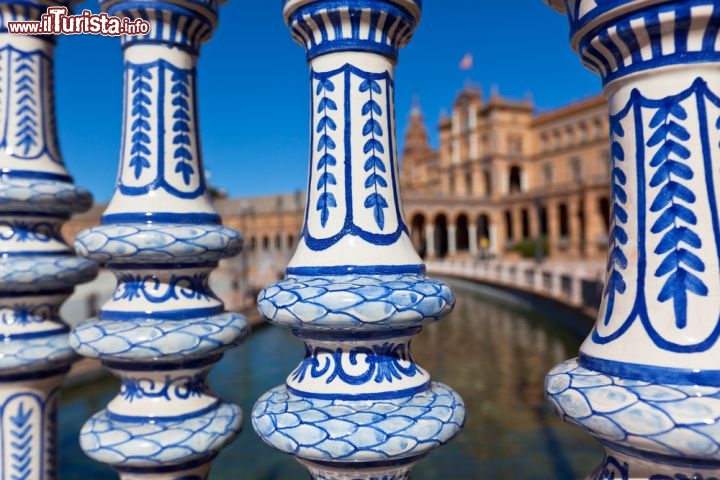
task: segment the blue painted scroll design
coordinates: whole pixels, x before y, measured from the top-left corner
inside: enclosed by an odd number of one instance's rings
[[[303,382],[307,374],[312,378],[320,378],[330,373],[325,380],[326,385],[337,379],[347,384],[356,386],[374,382],[378,384],[384,382],[391,383],[395,380],[414,377],[418,372],[418,368],[411,358],[407,344],[387,342],[370,347],[361,346],[351,349],[347,354],[349,362],[353,367],[362,363],[367,369],[360,373],[353,374],[346,371],[343,366],[343,348],[331,349],[319,346],[313,348],[305,343],[305,357],[295,371],[291,374],[291,378],[299,383]],[[321,367],[320,355],[327,359]]]
[[[708,138],[707,100],[720,108],[720,98],[713,94],[704,80],[698,77],[690,87],[678,94],[657,100],[645,97],[635,88],[628,102],[613,121],[619,122],[633,111],[636,140],[638,209],[638,275],[634,302],[630,313],[611,334],[600,334],[597,328],[593,331],[592,340],[600,345],[619,339],[638,319],[654,344],[661,349],[676,353],[694,353],[706,351],[712,347],[720,336],[720,320],[706,337],[690,344],[681,344],[665,338],[654,325],[648,310],[648,301],[646,297],[645,270],[649,253],[646,248],[648,236],[644,228],[648,217],[642,212],[660,213],[650,228],[650,233],[662,237],[653,255],[665,255],[664,260],[652,274],[657,278],[665,278],[665,283],[656,300],[662,303],[672,299],[676,328],[681,329],[688,327],[687,308],[688,291],[699,297],[708,297],[708,288],[696,275],[705,270],[704,262],[692,251],[702,247],[702,241],[696,231],[695,194],[683,182],[693,179],[696,173],[685,161],[691,157],[684,143],[691,138],[688,130],[680,124],[687,119],[687,112],[679,103],[692,99],[696,100],[699,119],[699,135],[702,146],[703,165],[714,239],[707,239],[715,244],[720,257],[720,227],[713,176],[712,151]],[[654,112],[649,124],[650,132],[645,132],[643,111]],[[658,149],[646,166],[646,147]],[[654,198],[648,198],[650,188],[660,188]]]
[[[57,164],[62,164],[54,136],[54,130],[45,126],[45,115],[50,115],[50,128],[53,121],[52,115],[54,107],[52,103],[47,111],[41,107],[48,101],[45,95],[51,95],[43,82],[52,81],[52,75],[47,73],[52,66],[52,59],[40,49],[25,51],[11,45],[5,45],[0,50],[0,56],[4,55],[5,64],[0,67],[0,74],[5,73],[8,77],[7,83],[9,91],[3,93],[4,128],[0,135],[0,148],[8,152],[13,159],[26,160],[37,160],[45,157]],[[15,121],[13,134],[9,131],[11,119]],[[50,139],[47,135],[53,135]]]
[[[319,136],[317,143],[317,151],[322,153],[316,168],[321,173],[316,187],[318,191],[322,191],[318,198],[316,209],[320,211],[321,225],[326,227],[330,214],[330,209],[338,206],[335,195],[328,190],[330,185],[337,185],[337,179],[329,169],[337,165],[337,159],[332,152],[337,146],[330,133],[337,130],[337,123],[330,117],[329,112],[338,110],[336,102],[327,96],[327,92],[335,91],[335,85],[329,78],[319,78],[315,96],[322,96],[318,103],[317,112],[320,116],[316,128],[316,132]]]
[[[185,400],[201,396],[209,390],[206,381],[207,371],[201,371],[191,375],[183,375],[177,376],[165,375],[162,384],[153,378],[124,377],[122,383],[120,394],[124,399],[131,403],[135,400],[146,398],[171,400],[176,399]]]
[[[35,220],[31,221],[15,219],[0,220],[0,238],[0,242],[4,241],[21,242],[36,242],[47,243],[53,240],[58,241],[63,241],[61,233],[61,224],[57,222],[37,221]]]
[[[59,308],[57,304],[49,303],[32,304],[30,303],[14,303],[10,306],[3,305],[0,300],[0,309],[3,309],[3,313],[0,316],[0,322],[4,325],[13,325],[26,326],[33,324],[41,323],[48,320],[54,320],[59,319]]]
[[[118,287],[113,293],[112,300],[127,300],[131,302],[138,299],[143,299],[153,303],[164,303],[171,300],[180,300],[181,298],[191,300],[207,300],[217,298],[211,289],[208,283],[209,274],[205,272],[186,275],[173,274],[166,284],[153,274],[119,274],[118,279]]]
[[[126,97],[131,101],[124,121],[125,135],[130,137],[129,145],[123,140],[122,153],[123,162],[121,167],[119,190],[123,195],[140,196],[160,188],[178,199],[193,199],[204,195],[206,186],[204,176],[198,174],[202,164],[199,157],[197,132],[193,132],[190,124],[196,121],[195,68],[180,68],[167,61],[161,59],[147,63],[134,63],[126,60]],[[178,178],[169,178],[165,164],[171,156],[176,162],[173,169]],[[166,159],[165,135],[172,135],[173,150]],[[132,169],[133,182],[124,176],[125,168]],[[170,95],[172,108],[167,109],[164,100],[166,95]],[[154,174],[146,180],[142,178],[146,169],[150,169]],[[154,136],[155,151],[151,150]]]
[[[344,192],[347,207],[345,220],[341,231],[329,237],[316,237],[309,230],[307,224],[308,216],[317,212],[321,215],[320,224],[325,226],[328,217],[323,216],[325,204],[318,201],[317,205],[307,205],[305,224],[302,234],[306,244],[312,250],[319,251],[328,249],[348,235],[356,236],[369,243],[376,245],[389,245],[395,243],[403,233],[408,234],[409,230],[403,220],[398,200],[397,180],[395,174],[395,153],[391,138],[387,138],[388,146],[381,142],[383,132],[379,120],[383,113],[389,116],[388,123],[392,129],[392,118],[389,111],[392,99],[393,79],[388,71],[377,73],[367,72],[352,65],[346,64],[338,69],[326,72],[312,72],[312,78],[322,83],[328,79],[342,74],[344,79],[344,108],[342,112],[345,123],[345,130],[341,140],[332,136],[330,125],[320,123],[327,114],[326,110],[319,107],[331,105],[326,102],[319,104],[317,109],[321,117],[313,132],[311,143],[317,150],[342,141],[345,147]],[[398,225],[395,231],[379,233],[367,230],[357,223],[352,205],[353,193],[353,177],[351,161],[362,161],[368,176],[364,180],[364,188],[370,191],[365,197],[365,208],[372,209],[376,224],[382,231],[385,227],[386,217],[385,209],[391,208],[390,201],[379,192],[379,187],[387,187],[391,193]],[[361,92],[368,94],[362,104],[363,135],[365,139],[362,152],[353,152],[350,133],[353,125],[352,112],[353,102],[356,97],[351,90],[350,85],[353,77],[361,79]],[[313,167],[313,171],[325,171],[326,167],[335,166],[332,162],[328,163],[326,156],[321,156],[319,161]],[[309,188],[323,189],[333,183],[322,181],[322,175],[317,185],[310,185]],[[378,156],[389,149],[389,164],[385,164]],[[327,136],[332,142],[315,140],[317,134],[322,139]],[[331,91],[323,87],[323,92],[318,85],[315,94]],[[388,86],[383,93],[379,82],[383,82]],[[362,160],[354,160],[354,154],[363,156]],[[334,206],[328,200],[327,208]],[[380,173],[389,172],[384,178]]]
[[[593,480],[629,480],[629,465],[625,462],[622,463],[617,459],[611,455],[607,455],[603,463]]]

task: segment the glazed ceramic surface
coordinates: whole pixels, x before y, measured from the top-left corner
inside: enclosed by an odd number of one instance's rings
[[[57,418],[56,405],[59,386],[75,357],[68,343],[69,329],[59,316],[59,309],[77,284],[89,281],[96,275],[97,267],[94,262],[76,257],[61,236],[60,228],[72,213],[84,211],[90,207],[92,199],[87,191],[75,186],[64,165],[57,142],[54,97],[54,51],[56,38],[49,36],[15,36],[7,33],[6,20],[38,20],[47,8],[61,3],[28,1],[0,3],[0,193],[0,356],[0,478],[4,480],[56,479],[57,460],[56,443]]]
[[[208,276],[219,260],[239,253],[242,244],[239,233],[223,226],[208,197],[199,144],[196,61],[200,44],[209,38],[217,21],[217,2],[179,1],[137,3],[111,0],[101,2],[102,9],[110,15],[145,19],[151,23],[150,35],[122,38],[125,59],[123,134],[116,192],[102,219],[102,225],[80,233],[75,245],[81,255],[103,262],[117,275],[117,287],[111,299],[101,308],[100,317],[76,327],[70,340],[78,354],[102,360],[105,366],[122,379],[121,391],[106,409],[91,418],[82,429],[80,441],[84,451],[94,459],[112,465],[124,478],[205,479],[213,456],[239,433],[242,425],[241,409],[218,398],[207,385],[206,375],[225,350],[238,344],[249,333],[244,317],[223,311],[223,304],[208,286]]]
[[[259,310],[271,322],[288,327],[305,342],[305,358],[281,385],[260,398],[253,409],[253,424],[257,433],[272,446],[297,457],[316,479],[404,479],[419,459],[460,432],[466,410],[459,396],[447,386],[432,382],[429,374],[415,363],[410,350],[410,341],[427,323],[436,321],[451,310],[455,297],[444,283],[425,277],[423,263],[412,247],[401,211],[395,132],[394,99],[395,88],[394,69],[399,48],[408,42],[420,17],[420,2],[395,0],[343,2],[297,0],[285,2],[284,16],[295,40],[305,48],[311,71],[311,155],[305,223],[297,251],[288,266],[286,278],[266,288],[259,296]]]
[[[718,174],[720,135],[720,78],[718,68],[720,5],[712,1],[602,1],[582,0],[551,4],[568,15],[573,46],[586,66],[600,74],[609,103],[612,198],[610,243],[604,299],[595,328],[580,349],[580,357],[558,366],[547,377],[547,394],[561,415],[584,428],[606,445],[609,457],[593,478],[705,478],[718,476],[720,469],[720,344],[720,232]]]

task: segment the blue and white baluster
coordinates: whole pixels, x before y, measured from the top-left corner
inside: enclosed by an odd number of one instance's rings
[[[75,186],[63,163],[57,142],[54,97],[54,60],[55,36],[11,36],[6,29],[6,20],[38,20],[48,7],[62,4],[30,0],[0,2],[0,196],[0,480],[53,479],[57,477],[57,396],[60,385],[76,356],[68,344],[69,328],[59,316],[59,309],[77,284],[91,280],[98,273],[95,262],[73,256],[73,251],[62,238],[59,228],[72,214],[90,208],[92,198],[87,191]]]
[[[547,396],[564,419],[586,430],[606,446],[606,461],[589,478],[706,479],[720,477],[720,234],[720,38],[720,3],[712,0],[665,1],[637,0],[602,2],[594,0],[547,1],[569,17],[572,43],[585,65],[600,74],[609,103],[612,186],[610,249],[603,303],[595,327],[580,349],[580,357],[555,366],[546,379]]]
[[[249,332],[243,316],[223,311],[223,304],[208,286],[208,277],[220,259],[236,255],[242,246],[239,232],[225,227],[209,201],[201,157],[196,96],[196,62],[200,44],[209,38],[217,22],[218,3],[199,0],[169,0],[161,2],[101,1],[101,8],[110,15],[146,19],[152,24],[149,35],[123,38],[125,82],[123,132],[118,180],[114,196],[103,216],[101,226],[84,231],[77,237],[76,246],[78,253],[106,264],[116,274],[118,283],[113,297],[102,307],[99,318],[78,326],[71,335],[71,345],[83,356],[97,358],[123,381],[121,390],[105,410],[93,416],[83,427],[80,440],[83,450],[94,459],[112,465],[124,479],[205,479],[213,457],[239,433],[242,425],[241,409],[218,398],[206,383],[206,374],[227,349],[237,345]]]
[[[302,237],[283,280],[266,288],[259,296],[259,310],[272,323],[288,327],[305,342],[305,357],[282,385],[268,392],[256,402],[251,419],[256,432],[271,446],[295,456],[318,479],[406,479],[418,460],[459,433],[466,413],[462,399],[449,387],[431,381],[429,374],[415,363],[410,351],[410,340],[425,326],[451,311],[455,296],[444,283],[425,277],[423,263],[413,249],[399,201],[394,102],[394,68],[399,48],[408,42],[420,18],[420,2],[412,0],[288,0],[283,13],[296,41],[306,48],[311,71],[312,129],[308,201]]]

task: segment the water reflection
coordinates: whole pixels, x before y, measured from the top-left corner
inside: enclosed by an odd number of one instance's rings
[[[577,352],[581,338],[534,312],[514,308],[498,303],[475,291],[457,286],[458,299],[455,311],[439,324],[430,326],[412,343],[418,362],[430,371],[435,379],[453,386],[465,399],[468,409],[466,428],[456,440],[433,453],[421,463],[413,480],[450,479],[537,479],[568,480],[581,478],[601,460],[602,452],[598,445],[578,429],[564,424],[549,411],[543,399],[543,376],[552,366]],[[239,404],[249,413],[255,399],[268,389],[282,382],[302,356],[301,343],[282,328],[263,328],[256,331],[251,340],[241,347],[228,353],[211,373],[211,383],[222,396]],[[77,435],[84,418],[103,407],[113,394],[117,384],[111,378],[80,389],[71,389],[64,394],[61,415],[61,479],[110,479],[115,477],[109,469],[86,458],[77,445]],[[257,438],[248,423],[243,434],[217,458],[214,464],[211,480],[263,480],[307,478],[305,471],[290,458],[267,447]]]

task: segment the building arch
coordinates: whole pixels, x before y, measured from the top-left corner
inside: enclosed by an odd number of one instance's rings
[[[456,216],[455,222],[456,234],[456,251],[461,252],[465,252],[469,251],[470,247],[469,224],[469,216],[465,213],[461,213]]]
[[[523,188],[522,183],[523,183],[522,178],[523,173],[522,168],[518,165],[512,165],[510,168],[508,178],[508,193],[518,193],[522,192]]]
[[[476,215],[476,238],[469,240],[474,241],[478,248],[478,251],[484,254],[489,250],[490,250],[494,247],[492,244],[493,239],[491,233],[491,216],[487,213],[483,212]]]
[[[448,253],[449,248],[448,235],[448,216],[444,213],[437,213],[433,220],[435,241],[435,253],[437,258],[444,258]]]
[[[420,212],[416,212],[411,217],[410,229],[411,239],[414,247],[420,256],[423,260],[427,254],[426,227],[426,215]]]

